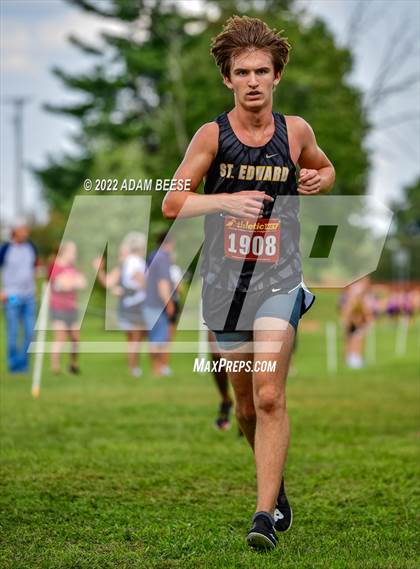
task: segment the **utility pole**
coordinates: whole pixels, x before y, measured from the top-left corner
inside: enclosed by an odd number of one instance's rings
[[[23,156],[23,130],[24,106],[30,101],[30,97],[16,96],[4,99],[3,104],[13,105],[13,114],[12,121],[14,133],[15,161],[14,167],[15,171],[14,180],[14,209],[15,217],[18,217],[24,213],[24,199],[23,176],[24,161]]]

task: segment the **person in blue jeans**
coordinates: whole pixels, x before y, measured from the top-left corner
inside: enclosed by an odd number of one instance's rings
[[[7,330],[7,358],[8,368],[11,373],[26,373],[29,369],[29,355],[27,351],[32,338],[35,322],[35,268],[37,257],[35,246],[29,239],[29,230],[24,220],[17,220],[13,226],[11,240],[0,247],[0,267],[2,274],[2,288],[0,296],[4,306]]]
[[[151,253],[147,260],[146,283],[146,299],[143,311],[147,327],[150,346],[150,353],[152,365],[152,371],[155,376],[166,376],[172,373],[168,365],[167,353],[170,337],[169,332],[170,318],[174,315],[175,307],[173,297],[175,286],[171,279],[170,271],[171,263],[171,255],[175,242],[165,233],[161,233],[157,240],[158,248]]]

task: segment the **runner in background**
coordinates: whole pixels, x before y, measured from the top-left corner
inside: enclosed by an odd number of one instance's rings
[[[224,367],[212,373],[221,399],[218,414],[215,421],[215,427],[219,430],[228,430],[231,426],[230,416],[233,402],[229,392],[229,378]],[[209,330],[208,337],[209,344],[211,351],[213,362],[219,362],[221,357],[220,352],[215,349],[216,343],[216,338],[213,332]],[[242,437],[242,432],[239,428],[239,433]]]
[[[370,281],[368,276],[354,283],[347,288],[342,299],[341,307],[342,315],[342,319],[345,335],[345,353],[346,363],[349,368],[356,369],[361,369],[364,365],[364,344],[367,331],[374,318],[373,304],[370,292]]]

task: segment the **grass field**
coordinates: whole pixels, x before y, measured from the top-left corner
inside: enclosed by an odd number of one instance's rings
[[[340,366],[337,376],[328,376],[325,370],[324,321],[335,315],[334,295],[322,292],[301,333],[295,364],[298,373],[289,380],[288,393],[292,438],[286,474],[288,493],[295,513],[292,531],[280,537],[279,546],[273,553],[259,554],[248,549],[244,541],[254,507],[255,481],[253,458],[243,439],[238,438],[236,428],[222,434],[211,428],[218,400],[211,376],[192,374],[193,354],[174,355],[172,361],[174,377],[154,380],[148,373],[142,379],[129,378],[123,354],[84,354],[81,359],[82,376],[51,376],[46,364],[40,399],[31,399],[29,378],[2,374],[1,395],[2,436],[1,519],[1,568],[160,568],[222,569],[239,568],[418,568],[418,521],[419,409],[418,326],[410,326],[407,356],[398,359],[394,353],[395,325],[386,321],[377,326],[378,363],[361,371],[349,371]],[[91,317],[84,326],[83,339],[105,338],[100,319]]]

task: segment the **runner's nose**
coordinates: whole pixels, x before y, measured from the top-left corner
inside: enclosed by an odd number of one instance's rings
[[[253,72],[251,72],[249,76],[248,85],[250,88],[255,89],[258,87],[258,82],[257,75]]]

